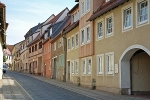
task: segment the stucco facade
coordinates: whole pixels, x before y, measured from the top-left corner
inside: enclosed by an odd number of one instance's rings
[[[44,69],[43,74],[43,76],[50,78],[52,78],[52,74],[51,61],[51,45],[50,40],[47,40],[47,42],[46,40],[44,44],[43,42],[43,57],[42,55],[43,59],[43,66],[42,64],[43,67],[43,71]]]
[[[94,42],[95,54],[93,58],[93,66],[92,70],[95,70],[95,73],[93,73],[93,76],[95,76],[96,82],[96,88],[102,90],[119,94],[130,94],[135,91],[136,93],[137,91],[142,92],[142,91],[146,92],[150,91],[149,87],[146,87],[149,82],[148,76],[149,71],[146,71],[148,65],[149,67],[150,56],[149,58],[150,52],[150,48],[149,44],[150,42],[148,37],[150,36],[149,31],[150,23],[149,25],[150,13],[148,13],[148,21],[140,25],[137,22],[138,15],[137,12],[137,6],[138,2],[140,2],[143,0],[129,0],[129,1],[110,11],[105,14],[102,15],[94,20],[94,35],[93,35],[95,39]],[[125,8],[131,8],[131,13],[132,18],[131,20],[132,26],[128,29],[124,29],[123,18],[124,15],[123,12]],[[111,36],[107,36],[106,29],[106,20],[108,16],[112,16],[112,25],[113,31]],[[96,70],[97,63],[97,59],[98,55],[102,55],[103,57],[103,70],[101,74],[99,74]],[[112,68],[112,73],[108,73],[107,62],[107,55],[110,55],[109,54],[113,55],[112,59],[113,63]],[[99,40],[97,33],[98,33],[98,29],[97,28],[98,22],[102,22],[103,24],[103,35]],[[139,64],[144,67],[137,67],[140,66],[136,64],[140,61]],[[140,73],[137,72],[136,75],[133,70],[137,71],[137,69]],[[148,6],[149,9],[150,4],[149,0],[148,2],[147,0]],[[140,60],[135,56],[140,55],[141,55],[139,58]],[[139,78],[137,77],[142,77],[138,80],[135,80]],[[141,52],[137,50],[142,50]],[[134,60],[129,60],[132,58]],[[145,60],[145,62],[141,61]],[[132,80],[130,80],[131,78],[132,76]],[[146,78],[145,82],[144,78]],[[139,84],[143,84],[142,86]],[[139,86],[140,88],[137,87]]]

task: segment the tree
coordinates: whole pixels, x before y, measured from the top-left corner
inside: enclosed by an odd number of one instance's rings
[[[3,62],[6,62],[7,59],[5,55],[3,57]]]

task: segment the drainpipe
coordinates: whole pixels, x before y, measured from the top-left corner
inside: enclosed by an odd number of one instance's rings
[[[63,40],[63,50],[64,54],[63,52],[64,56],[64,70],[63,77],[63,81],[66,82],[66,58],[67,54],[66,47],[67,40],[64,34],[62,34]]]

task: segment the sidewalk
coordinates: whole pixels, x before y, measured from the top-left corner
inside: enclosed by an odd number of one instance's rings
[[[33,100],[24,90],[14,79],[5,74],[4,73],[3,78],[4,79],[0,80],[0,100]]]
[[[59,87],[62,88],[75,92],[80,94],[85,95],[89,97],[93,98],[97,100],[150,100],[150,99],[136,97],[123,95],[118,95],[106,92],[104,92],[96,90],[90,90],[90,89],[79,86],[74,85],[69,83],[63,82],[56,80],[40,76],[38,76],[30,74],[21,73],[19,74],[23,74],[37,79],[48,83]]]

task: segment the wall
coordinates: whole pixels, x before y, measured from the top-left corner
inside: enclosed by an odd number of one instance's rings
[[[0,56],[1,54],[0,59],[0,81],[2,78],[3,73],[1,69],[2,69],[3,65],[3,52],[2,43],[2,39],[0,35]]]

